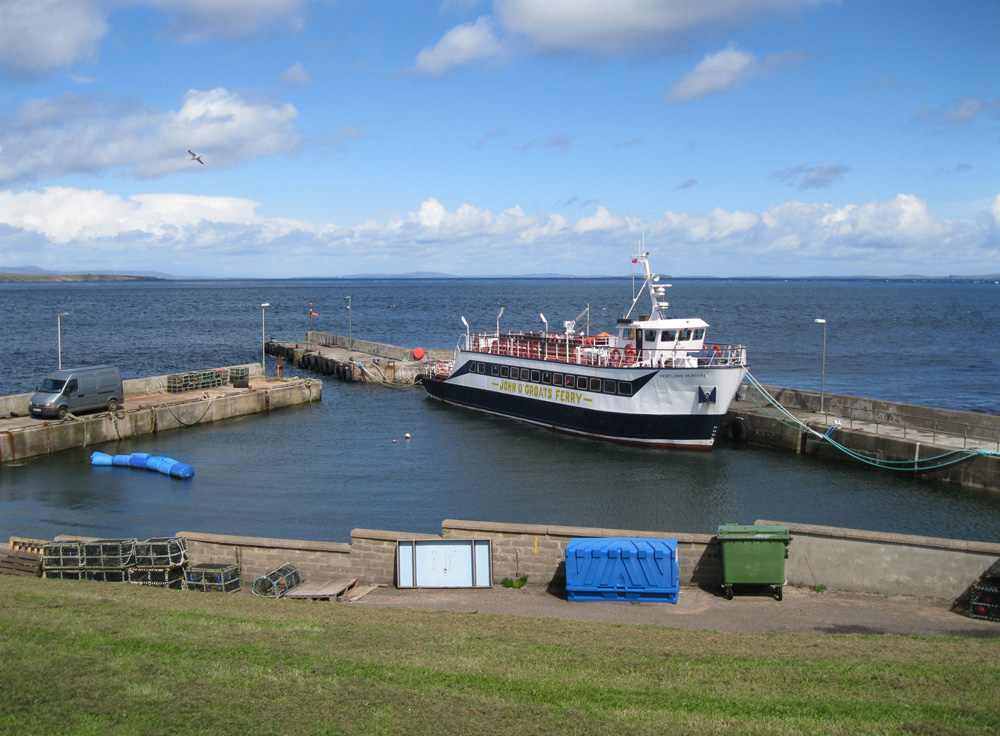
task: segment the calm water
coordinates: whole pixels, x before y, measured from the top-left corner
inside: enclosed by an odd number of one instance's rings
[[[433,402],[418,389],[397,390],[327,381],[321,403],[179,432],[170,432],[0,467],[0,538],[10,534],[47,538],[60,533],[142,537],[191,531],[342,541],[357,527],[437,533],[444,518],[580,525],[682,532],[712,532],[722,522],[750,523],[757,518],[994,541],[1000,522],[1000,495],[753,448],[721,444],[711,453],[653,451],[573,438]],[[464,315],[474,328],[494,327],[500,306],[506,307],[500,327],[541,327],[540,311],[554,327],[590,305],[593,331],[611,327],[631,300],[628,280],[560,280],[349,280],[0,285],[0,318],[6,343],[0,353],[0,395],[29,391],[57,361],[56,314],[62,312],[62,364],[118,363],[126,379],[261,360],[261,302],[267,302],[266,335],[278,339],[296,339],[308,328],[308,302],[319,314],[313,328],[407,346],[454,347]],[[713,327],[709,340],[747,344],[755,377],[767,383],[819,390],[823,333],[816,317],[827,318],[826,391],[1000,414],[1000,345],[990,329],[1000,318],[1000,286],[991,284],[678,280],[669,294],[676,314],[704,317]],[[89,466],[92,449],[113,453],[141,451],[172,456],[197,468],[190,482],[135,470]]]

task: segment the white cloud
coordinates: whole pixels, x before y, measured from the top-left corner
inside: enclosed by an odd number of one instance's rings
[[[296,151],[302,140],[293,127],[298,113],[290,103],[277,105],[251,102],[222,88],[207,91],[189,90],[177,111],[159,111],[141,107],[137,101],[112,98],[105,95],[65,95],[53,100],[29,100],[9,118],[0,117],[0,185],[27,183],[70,174],[120,171],[137,178],[153,178],[190,167],[186,150],[192,148],[203,155],[207,166],[230,167],[248,159]]]
[[[795,52],[772,55],[763,60],[759,60],[752,54],[731,47],[717,53],[707,55],[690,72],[676,82],[668,91],[667,98],[675,102],[682,102],[740,88],[753,79],[770,77],[779,67],[801,60],[801,55]]]
[[[136,0],[161,10],[167,17],[166,31],[182,41],[192,43],[216,39],[240,39],[264,32],[295,32],[303,26],[303,20],[300,14],[303,0]]]
[[[495,0],[494,11],[500,25],[511,35],[524,35],[537,50],[581,52],[597,56],[628,55],[643,51],[658,53],[669,52],[694,33],[701,31],[719,31],[743,24],[762,15],[795,13],[804,8],[818,5],[829,0],[698,0],[617,0],[613,4],[603,0]]]
[[[285,84],[293,86],[303,86],[308,84],[312,81],[310,75],[306,72],[302,63],[298,62],[290,67],[279,76],[279,81]]]
[[[341,274],[378,268],[387,271],[436,270],[469,275],[503,272],[558,271],[583,275],[614,273],[619,264],[607,255],[616,249],[626,253],[642,231],[648,248],[669,258],[675,275],[814,275],[988,273],[1000,271],[1000,195],[992,200],[982,215],[970,221],[948,221],[935,216],[920,197],[903,193],[891,200],[839,206],[789,201],[759,213],[716,208],[706,214],[669,212],[644,222],[599,205],[574,223],[557,214],[529,214],[516,206],[498,213],[466,203],[450,209],[433,197],[405,216],[347,226],[260,218],[256,213],[257,203],[246,199],[175,194],[148,194],[123,197],[95,190],[50,187],[39,191],[0,192],[0,262],[71,270],[136,269],[223,276]]]
[[[262,33],[295,32],[302,27],[302,0],[1,0],[0,5],[0,72],[17,79],[31,79],[44,76],[62,68],[93,61],[108,30],[108,15],[122,5],[148,6],[159,10],[166,18],[165,31],[182,42],[202,42],[217,39],[238,40]]]
[[[826,188],[841,180],[845,174],[850,171],[850,167],[843,165],[824,164],[816,166],[801,165],[793,168],[785,169],[775,173],[773,177],[790,184],[795,180],[799,180],[798,189],[802,190]]]
[[[419,72],[432,76],[440,76],[455,68],[472,62],[497,59],[503,54],[503,46],[494,34],[491,19],[484,15],[471,24],[464,24],[451,29],[445,35],[435,46],[421,50],[417,57],[415,67]]]
[[[26,79],[40,77],[62,67],[93,60],[99,43],[107,31],[104,7],[93,0],[3,0],[0,10],[0,71],[15,78]]]

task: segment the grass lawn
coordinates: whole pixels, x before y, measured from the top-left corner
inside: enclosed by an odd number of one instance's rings
[[[465,613],[416,611],[157,589],[124,584],[47,580],[0,575],[0,734],[423,734],[615,734],[781,734],[1000,734],[1000,640],[849,635],[794,635],[723,633]]]

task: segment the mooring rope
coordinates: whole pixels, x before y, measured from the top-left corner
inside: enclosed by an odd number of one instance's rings
[[[830,444],[847,455],[863,463],[887,470],[898,470],[910,472],[936,470],[969,460],[978,455],[996,456],[1000,453],[981,449],[957,449],[932,457],[901,460],[886,460],[865,455],[853,450],[834,440],[830,434],[818,432],[796,417],[776,400],[751,374],[747,373],[746,376],[750,384],[759,391],[766,400],[792,423],[783,421],[772,414],[751,395],[747,392],[746,396],[767,415],[784,425],[797,431],[810,434],[815,437]]]
[[[364,374],[370,377],[374,382],[379,383],[388,387],[398,389],[409,389],[417,384],[409,384],[401,382],[391,382],[382,375],[381,377],[373,374],[361,363],[356,361],[349,361],[350,364],[358,366]],[[379,369],[379,373],[381,374],[381,369]]]

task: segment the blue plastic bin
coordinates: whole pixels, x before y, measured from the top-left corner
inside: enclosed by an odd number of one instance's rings
[[[671,539],[617,538],[572,539],[566,549],[566,587],[569,601],[639,601],[677,603],[679,590],[679,566],[677,556],[677,541]]]

